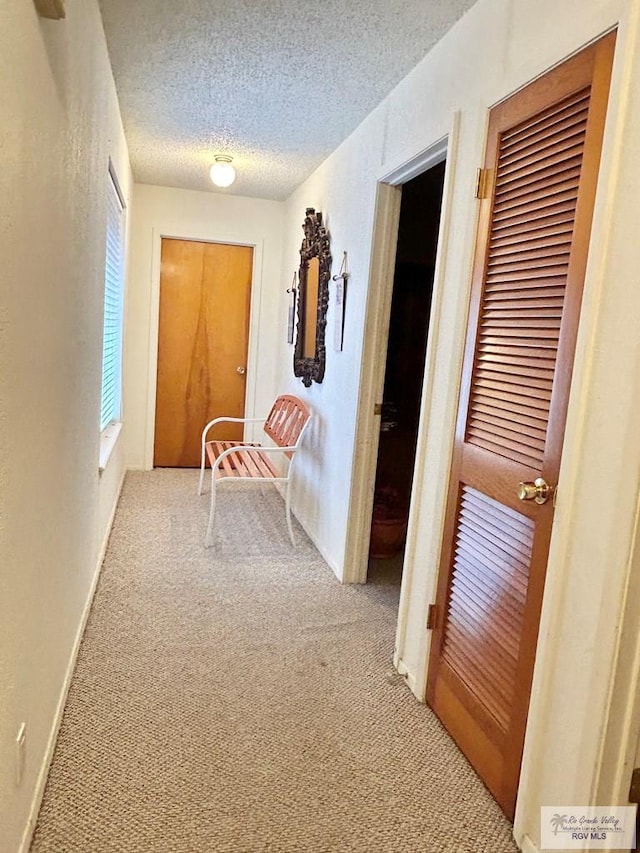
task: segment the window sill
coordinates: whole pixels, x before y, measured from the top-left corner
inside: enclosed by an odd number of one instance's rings
[[[99,473],[102,474],[106,468],[112,453],[115,447],[122,428],[122,422],[116,422],[108,425],[102,432],[100,436],[99,469]]]

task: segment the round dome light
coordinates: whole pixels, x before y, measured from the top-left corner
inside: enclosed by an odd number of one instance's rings
[[[232,161],[231,157],[224,155],[219,155],[214,158],[215,162],[210,170],[210,176],[213,183],[218,187],[225,188],[229,186],[235,181],[236,173],[235,168],[231,165]]]

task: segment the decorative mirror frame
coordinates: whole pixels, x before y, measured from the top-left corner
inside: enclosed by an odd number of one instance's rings
[[[328,233],[322,222],[322,213],[312,208],[307,208],[303,225],[304,237],[300,251],[301,260],[299,271],[296,342],[294,353],[294,375],[301,378],[305,387],[310,387],[312,380],[320,384],[323,380],[325,371],[326,351],[325,338],[326,320],[329,298],[329,284],[332,260],[330,252],[330,241]],[[307,274],[309,262],[314,257],[318,257],[319,269],[315,357],[304,357],[304,333],[306,309]]]

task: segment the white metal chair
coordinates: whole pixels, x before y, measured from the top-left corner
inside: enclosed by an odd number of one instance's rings
[[[261,418],[250,419],[222,417],[210,421],[204,428],[202,434],[201,466],[198,493],[202,495],[207,457],[211,466],[211,498],[209,518],[204,547],[211,547],[216,506],[216,491],[221,482],[285,483],[285,511],[288,530],[291,541],[295,546],[295,539],[291,522],[290,501],[291,478],[295,456],[311,418],[311,412],[304,402],[295,396],[281,395],[275,401],[263,425],[263,430],[276,446],[264,446],[259,443],[247,443],[242,441],[220,440],[207,441],[207,435],[212,427],[222,422],[243,423],[261,422]],[[285,472],[280,471],[271,457],[283,453],[287,458]]]

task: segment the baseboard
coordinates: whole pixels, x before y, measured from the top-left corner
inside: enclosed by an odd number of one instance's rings
[[[125,467],[127,471],[143,471],[152,470],[152,468],[147,467],[144,460],[125,460]]]
[[[28,853],[45,789],[50,766],[53,756],[71,682],[75,669],[78,653],[99,579],[115,515],[126,473],[124,470],[117,488],[114,502],[98,557],[88,594],[76,634],[55,713],[45,753],[37,779],[28,819],[19,848],[17,853]]]
[[[338,580],[342,583],[342,573],[339,566],[329,557],[322,546],[318,542],[315,537],[306,526],[292,511],[292,513],[297,521],[320,554],[336,576]]]
[[[399,655],[397,649],[394,649],[393,660],[394,666],[400,675],[404,676],[408,675],[408,670],[405,663]]]
[[[292,507],[291,514],[302,528],[315,547],[341,583],[343,582],[340,568],[326,553],[324,549],[317,541],[315,537],[307,527],[305,523],[299,519]],[[281,483],[274,483],[275,487],[281,496],[285,501],[285,490]]]
[[[415,676],[408,668],[405,663],[396,652],[394,652],[393,661],[394,666],[400,675],[404,677],[408,687],[416,698],[422,703],[425,700],[419,695],[417,687],[417,680]]]
[[[522,853],[540,853],[539,848],[533,843],[528,835],[524,835],[519,845]]]

